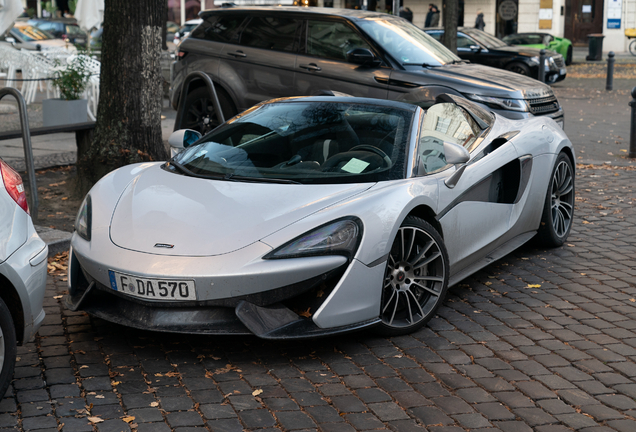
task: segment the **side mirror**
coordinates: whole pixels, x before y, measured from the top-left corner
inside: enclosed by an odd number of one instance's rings
[[[6,37],[5,40],[8,43],[14,44],[16,43],[16,39],[12,37]]]
[[[168,142],[171,148],[171,156],[173,156],[180,152],[183,149],[188,147],[201,138],[202,136],[199,132],[189,129],[182,129],[173,132],[169,138]]]
[[[468,48],[472,49],[470,50],[476,52],[481,52],[482,48],[478,45],[472,45]]]
[[[347,61],[350,63],[363,65],[366,64],[370,64],[378,62],[375,57],[373,53],[368,49],[362,48],[355,48],[347,52]]]
[[[457,169],[445,182],[446,186],[450,188],[454,188],[461,177],[465,169],[470,158],[469,152],[463,147],[457,144],[445,141],[443,144],[446,161],[447,163],[455,165]]]

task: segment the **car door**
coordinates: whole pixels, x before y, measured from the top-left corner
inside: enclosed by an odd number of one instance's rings
[[[465,60],[469,60],[473,63],[488,64],[488,57],[489,59],[488,51],[485,47],[481,46],[478,42],[466,35],[458,31],[457,36],[457,52],[459,57]]]
[[[297,57],[295,90],[297,95],[314,95],[326,90],[342,92],[353,96],[386,99],[387,95],[387,85],[391,69],[381,64],[373,65],[362,65],[347,62],[347,53],[354,48],[361,48],[370,50],[378,58],[378,54],[359,31],[348,21],[340,19],[315,19],[311,18],[305,21],[303,37],[304,45]]]
[[[522,165],[525,159],[520,158],[515,146],[505,139],[496,139],[489,143],[484,137],[484,126],[479,126],[467,111],[453,103],[437,103],[427,110],[419,133],[418,161],[419,172],[438,175],[440,191],[438,205],[438,219],[442,227],[453,274],[457,274],[485,256],[514,235],[510,232],[512,216],[520,192],[524,186],[521,180]],[[471,158],[458,180],[453,177],[457,170],[447,165],[444,150],[444,142],[458,144],[469,150]]]
[[[297,95],[293,86],[300,25],[302,20],[289,15],[279,14],[253,14],[248,19],[242,30],[238,44],[226,44],[221,54],[222,62],[219,75],[223,80],[232,81],[231,86],[235,91],[241,94],[236,98],[245,106],[239,106],[239,111],[246,109],[261,101],[278,97],[285,97]]]

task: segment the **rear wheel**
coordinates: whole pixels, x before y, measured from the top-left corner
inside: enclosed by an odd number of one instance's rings
[[[636,56],[636,39],[634,39],[630,42],[629,46],[629,50],[632,55]]]
[[[566,154],[562,153],[558,157],[553,169],[545,200],[543,213],[540,227],[538,231],[538,239],[543,246],[550,247],[559,247],[564,243],[569,235],[573,219],[575,194],[574,173],[572,163]]]
[[[420,218],[408,216],[399,229],[390,252],[384,278],[380,313],[382,321],[379,331],[388,335],[407,334],[421,327],[433,317],[437,309],[443,301],[447,290],[449,274],[449,259],[441,236],[430,224]]]
[[[506,69],[513,72],[523,75],[528,76],[530,76],[530,69],[526,64],[518,62],[514,62],[506,66]]]
[[[571,45],[570,45],[567,50],[566,58],[565,63],[566,61],[566,65],[571,65],[573,56],[573,49]]]
[[[0,398],[3,397],[13,376],[17,351],[15,329],[10,312],[4,302],[0,298]]]
[[[216,128],[219,124],[211,97],[206,87],[199,87],[188,94],[186,98],[184,116],[182,122],[183,128],[192,129],[204,134]],[[217,95],[225,120],[229,119],[235,115],[236,111],[229,97],[224,91],[217,89]]]

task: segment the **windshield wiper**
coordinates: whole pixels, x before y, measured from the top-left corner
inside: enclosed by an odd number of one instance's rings
[[[440,65],[433,65],[426,63],[411,63],[405,62],[407,63],[402,63],[402,65],[411,65],[425,67],[440,67]]]
[[[296,181],[287,179],[272,178],[264,177],[257,177],[243,176],[231,174],[227,174],[224,178],[225,180],[234,181],[259,182],[266,183],[289,184],[303,184]]]

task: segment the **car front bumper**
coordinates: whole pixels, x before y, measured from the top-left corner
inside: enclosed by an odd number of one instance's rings
[[[181,257],[152,255],[119,249],[117,254],[100,255],[105,262],[97,262],[86,255],[88,242],[75,236],[69,260],[69,295],[63,300],[70,310],[81,310],[104,320],[139,329],[163,332],[216,335],[254,335],[268,339],[307,338],[349,332],[377,324],[380,311],[373,311],[373,301],[362,300],[346,306],[337,297],[339,290],[346,293],[351,290],[347,284],[360,283],[366,288],[364,276],[377,278],[384,266],[369,269],[357,260],[350,261],[340,256],[313,257],[287,260],[267,260],[266,265],[273,269],[268,275],[263,266],[255,265],[264,250],[259,244],[235,252],[242,257],[242,267],[232,257],[233,253],[214,257]],[[113,289],[108,277],[108,270],[147,277],[178,278],[194,279],[197,289],[197,300],[155,300],[138,297]],[[232,274],[227,263],[232,262],[243,271]],[[196,267],[205,269],[208,273],[202,274],[189,267],[198,261]],[[254,265],[253,273],[246,273],[244,268]],[[352,313],[342,313],[342,307],[349,307]],[[363,305],[363,313],[354,313]],[[152,274],[157,269],[162,269],[161,274]]]

